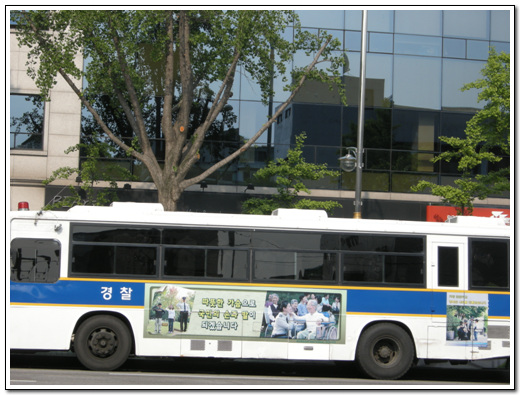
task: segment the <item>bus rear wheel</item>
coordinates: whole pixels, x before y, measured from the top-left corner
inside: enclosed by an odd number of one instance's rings
[[[356,355],[356,361],[364,373],[375,379],[397,379],[404,375],[410,368],[413,362],[415,354],[413,341],[405,330],[395,324],[381,323],[368,328],[362,334],[359,340]]]
[[[128,358],[131,348],[132,341],[130,332],[127,326],[119,319],[115,317],[107,315],[100,315],[88,319],[80,325],[75,335],[74,342],[74,349],[78,359],[87,368],[93,370],[114,370],[121,366]]]

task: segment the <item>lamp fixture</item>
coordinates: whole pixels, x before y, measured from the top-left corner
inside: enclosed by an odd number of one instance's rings
[[[357,158],[357,148],[355,147],[347,147],[347,154],[344,156],[339,158],[340,163],[340,167],[343,171],[347,172],[351,172],[356,168]]]

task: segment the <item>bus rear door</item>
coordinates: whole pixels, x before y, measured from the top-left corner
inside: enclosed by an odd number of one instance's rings
[[[466,303],[466,292],[468,284],[467,267],[467,238],[452,236],[428,236],[427,240],[428,248],[428,281],[429,287],[432,291],[432,301],[431,306],[432,322],[428,332],[428,358],[437,358],[464,359],[470,358],[468,348],[463,337],[459,337],[459,323],[465,319],[459,314]]]

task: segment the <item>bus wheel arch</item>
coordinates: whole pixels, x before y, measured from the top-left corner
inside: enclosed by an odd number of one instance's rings
[[[414,340],[409,328],[399,322],[389,321],[377,321],[363,328],[356,349],[356,362],[362,371],[367,375],[375,379],[398,379],[408,372],[410,368],[416,361],[416,352]]]
[[[123,316],[109,312],[98,312],[82,316],[76,325],[74,332],[73,345],[73,349],[80,362],[87,368],[91,370],[115,370],[123,364],[134,349],[134,340],[130,324]]]

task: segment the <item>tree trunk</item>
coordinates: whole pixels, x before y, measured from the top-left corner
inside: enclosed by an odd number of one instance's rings
[[[178,185],[165,184],[167,185],[157,186],[158,196],[158,202],[162,204],[165,211],[176,211],[177,209],[178,202],[181,196],[182,192]]]

